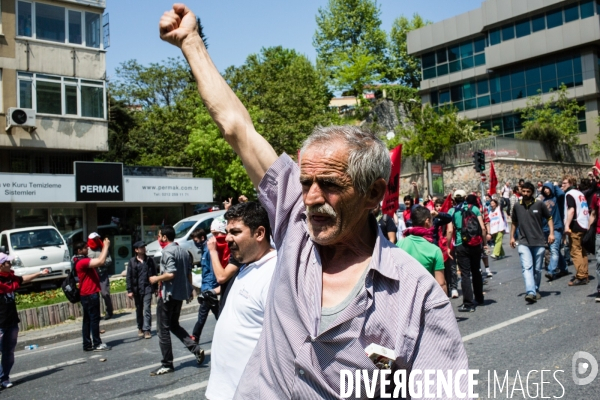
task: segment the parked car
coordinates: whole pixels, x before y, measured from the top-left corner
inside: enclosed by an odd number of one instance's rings
[[[212,221],[216,218],[225,214],[225,210],[218,211],[199,214],[183,219],[178,222],[173,226],[175,231],[175,240],[183,249],[187,250],[192,258],[194,264],[199,264],[201,260],[200,257],[200,250],[196,248],[190,235],[194,231],[198,229],[204,229],[208,236],[210,233],[210,228]],[[162,250],[157,239],[146,246],[148,256],[153,257],[157,266],[162,256]]]
[[[202,203],[194,205],[193,212],[193,214],[199,214],[209,212],[217,211],[221,210],[219,203]]]
[[[51,272],[47,275],[43,275],[36,279],[36,283],[43,281],[61,281],[67,276],[70,271],[71,266],[69,250],[65,241],[60,233],[55,227],[49,226],[39,226],[36,227],[7,230],[0,232],[0,245],[6,253],[14,257],[12,264],[15,275],[20,276],[34,273],[42,270],[47,267]]]

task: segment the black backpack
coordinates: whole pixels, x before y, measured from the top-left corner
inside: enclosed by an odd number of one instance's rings
[[[72,303],[77,303],[81,301],[79,288],[77,286],[77,282],[75,268],[76,263],[82,258],[75,256],[72,260],[71,270],[68,276],[64,280],[62,284],[62,289],[67,299]]]
[[[468,205],[467,207],[460,210],[462,218],[461,233],[460,231],[462,242],[463,244],[469,246],[479,246],[483,242],[482,235],[482,231],[481,226],[477,217],[472,210],[472,205]]]

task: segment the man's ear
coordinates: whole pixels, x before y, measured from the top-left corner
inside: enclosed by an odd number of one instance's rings
[[[382,202],[387,186],[387,182],[383,178],[379,178],[373,183],[367,193],[366,197],[365,208],[372,209],[376,207],[378,203]]]
[[[264,240],[266,235],[266,230],[263,226],[259,226],[254,232],[255,239],[260,242]]]

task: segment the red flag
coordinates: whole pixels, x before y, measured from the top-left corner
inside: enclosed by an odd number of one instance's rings
[[[493,161],[489,164],[491,164],[490,173],[490,187],[489,194],[492,195],[497,193],[496,189],[498,185],[498,180],[496,175]]]
[[[446,212],[446,213],[452,208],[453,204],[452,198],[452,194],[449,194],[446,198],[440,210],[442,212]]]
[[[399,206],[399,180],[401,169],[401,157],[402,145],[399,145],[390,152],[391,164],[391,171],[385,195],[383,200],[382,211],[385,214],[392,217]]]
[[[595,167],[599,169],[600,169],[600,163],[598,159],[598,157],[595,162]],[[597,171],[599,170],[593,169],[593,172],[594,176],[598,176],[599,172]]]

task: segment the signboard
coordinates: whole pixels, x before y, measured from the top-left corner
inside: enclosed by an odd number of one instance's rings
[[[443,164],[433,163],[429,163],[429,171],[431,194],[433,196],[442,197],[446,194],[444,192],[443,173]]]
[[[123,176],[123,163],[77,162],[74,163],[75,179],[75,187],[76,201],[81,202],[116,202],[124,200]]]
[[[61,202],[70,203],[75,202],[75,182],[72,175],[44,175],[22,174],[0,174],[0,202],[13,203],[52,203]]]
[[[125,176],[125,201],[135,203],[200,203],[213,201],[213,183],[212,179],[202,178],[174,178],[143,176]]]

